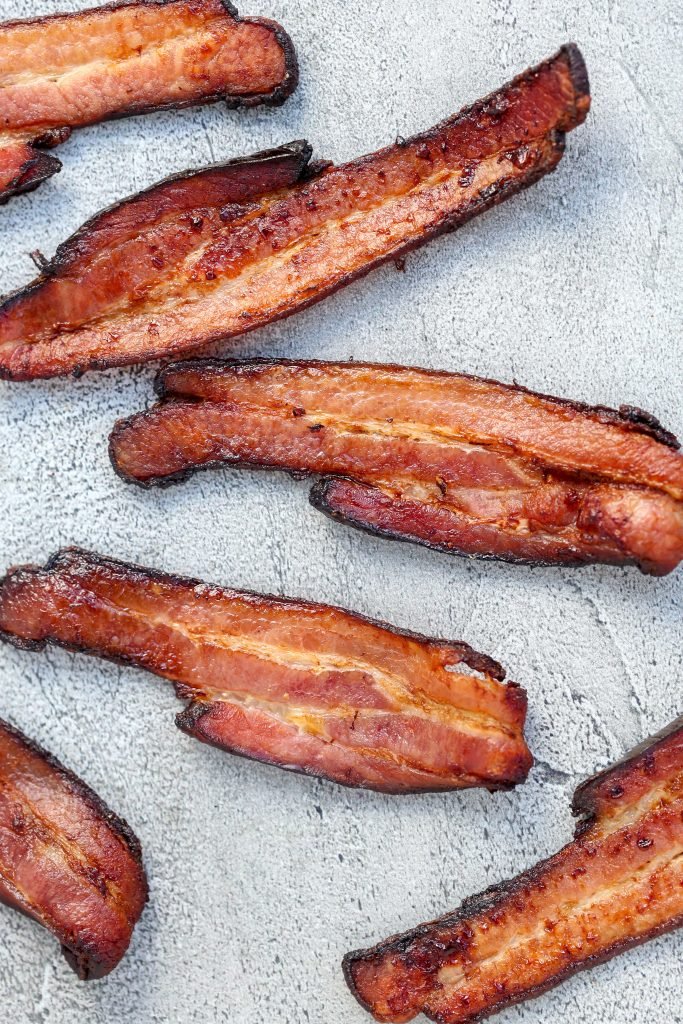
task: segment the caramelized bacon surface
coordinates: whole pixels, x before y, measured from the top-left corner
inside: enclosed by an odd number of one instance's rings
[[[539,994],[573,974],[683,924],[683,719],[625,761],[579,787],[572,810],[581,818],[574,841],[551,858],[514,879],[466,901],[458,911],[370,949],[350,954],[344,960],[345,975],[357,999],[381,1022],[406,1022],[422,1012],[440,1024],[461,1024],[482,1019],[507,1006]]]
[[[507,788],[524,780],[532,762],[523,735],[527,695],[516,683],[504,684],[501,666],[465,646],[404,633],[332,607],[232,591],[119,563],[75,550],[66,550],[51,560],[46,568],[24,567],[11,571],[0,585],[0,630],[6,639],[21,647],[40,648],[46,641],[132,663],[173,681],[180,697],[194,701],[177,720],[182,730],[218,747],[288,769],[326,777],[348,785],[393,792],[448,789],[479,785],[492,789]]]
[[[92,221],[60,249],[55,259],[31,286],[9,298],[0,309],[0,375],[17,380],[54,376],[190,352],[217,340],[242,334],[312,304],[378,265],[460,224],[529,185],[554,168],[562,156],[565,133],[584,121],[589,105],[588,81],[578,49],[568,45],[550,60],[428,132],[342,166],[307,166],[310,150],[303,144],[283,148],[283,156],[298,148],[301,159],[290,180],[275,187],[258,177],[258,155],[247,162],[248,183],[241,182],[239,162],[185,177],[175,184],[185,194],[181,210],[164,203],[155,211],[157,194],[166,194],[167,182]],[[208,202],[203,188],[204,174],[225,175],[225,193]]]
[[[112,118],[170,107],[179,107],[225,99],[232,105],[282,102],[297,85],[297,65],[292,43],[278,24],[260,19],[241,20],[228,0],[139,0],[113,4],[87,11],[0,24],[0,202],[32,189],[61,168],[60,162],[43,151],[68,137],[71,129]]]
[[[265,466],[327,477],[313,487],[312,503],[332,517],[385,536],[411,540],[446,551],[544,563],[577,564],[589,562],[636,563],[646,572],[666,574],[683,558],[683,458],[674,439],[649,415],[625,406],[618,412],[538,395],[515,386],[467,376],[393,366],[280,361],[220,362],[199,360],[167,366],[156,378],[160,404],[115,426],[110,446],[114,466],[124,479],[145,484],[173,481],[196,469],[225,463],[236,466]]]
[[[4,722],[0,721],[0,900],[38,921],[58,938],[68,962],[82,979],[102,977],[115,968],[127,950],[133,930],[147,899],[147,885],[139,843],[126,824],[114,815],[84,783],[63,767],[54,758]]]

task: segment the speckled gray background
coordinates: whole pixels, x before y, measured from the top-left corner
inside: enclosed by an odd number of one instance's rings
[[[307,486],[280,475],[218,472],[158,494],[125,487],[110,470],[105,444],[113,420],[148,403],[153,370],[149,367],[88,376],[79,382],[0,386],[1,565],[40,559],[67,542],[233,586],[330,601],[428,633],[464,639],[499,658],[530,693],[529,741],[540,761],[529,783],[512,795],[463,794],[396,799],[350,791],[231,758],[180,735],[172,720],[178,705],[169,686],[142,673],[53,650],[42,656],[2,649],[2,714],[53,750],[132,823],[144,846],[152,896],[127,958],[111,978],[84,986],[75,980],[48,934],[8,911],[0,913],[0,1014],[11,1024],[207,1024],[359,1024],[367,1018],[348,995],[338,965],[343,952],[433,916],[556,849],[570,836],[569,798],[575,783],[681,712],[683,573],[658,581],[622,569],[532,570],[464,561],[374,539],[333,524],[307,506]],[[60,150],[65,170],[35,193],[0,210],[0,291],[9,291],[34,275],[27,253],[38,247],[47,254],[96,210],[177,170],[307,136],[320,155],[342,161],[431,124],[573,39],[581,45],[589,67],[595,103],[587,125],[572,135],[560,170],[525,195],[409,258],[404,275],[386,268],[316,308],[232,346],[241,354],[372,358],[469,371],[592,402],[640,404],[682,433],[683,138],[681,122],[683,8],[678,0],[499,0],[259,0],[250,12],[278,17],[292,33],[301,57],[301,91],[281,110],[232,113],[218,107],[134,119],[80,132]],[[671,1024],[680,1020],[683,935],[661,939],[500,1017],[501,1021]],[[77,0],[0,0],[2,18],[87,6]]]

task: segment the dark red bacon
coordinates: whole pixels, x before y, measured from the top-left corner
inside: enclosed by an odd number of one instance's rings
[[[139,0],[112,4],[86,11],[0,24],[0,204],[17,194],[31,190],[62,168],[58,160],[44,151],[65,139],[74,128],[117,117],[171,107],[180,107],[226,99],[231,106],[282,102],[297,85],[297,64],[292,44],[279,25],[262,19],[242,20],[228,0]]]
[[[82,979],[103,977],[116,967],[128,948],[133,930],[147,899],[147,885],[139,843],[125,822],[112,813],[83,782],[66,769],[54,758],[4,722],[0,721],[0,900],[38,921],[57,937],[70,964]]]
[[[223,464],[268,467],[325,476],[311,492],[314,505],[336,519],[385,536],[415,541],[445,551],[545,564],[634,563],[650,574],[667,574],[683,559],[683,458],[676,441],[649,415],[625,406],[619,412],[539,395],[521,388],[468,376],[393,366],[307,362],[240,362],[193,361],[165,367],[156,381],[161,402],[151,410],[118,423],[111,436],[112,463],[124,479],[146,485],[179,479],[195,469]]]
[[[308,164],[310,150],[304,143],[282,148],[282,160],[295,155],[289,179],[273,184],[268,173],[259,176],[260,156],[177,179],[171,187],[180,204],[168,203],[168,182],[92,220],[66,244],[33,284],[6,300],[0,311],[0,374],[17,381],[47,377],[191,352],[218,340],[236,336],[308,306],[377,266],[464,222],[529,185],[554,168],[562,156],[565,134],[583,121],[590,105],[585,67],[577,48],[567,45],[557,55],[471,107],[424,134],[339,167]],[[206,174],[217,184],[213,196],[206,197]],[[271,152],[263,157],[268,172],[274,158]]]
[[[332,607],[232,591],[108,560],[76,550],[65,550],[44,568],[15,568],[0,584],[0,632],[18,647],[41,648],[47,640],[72,649],[130,662],[175,682],[178,695],[193,702],[178,718],[178,726],[193,736],[234,753],[350,785],[390,792],[441,790],[480,785],[490,789],[507,788],[525,779],[532,761],[523,736],[527,695],[514,683],[504,684],[501,666],[467,647],[399,631]]]
[[[421,1012],[440,1024],[460,1024],[481,1020],[501,1009],[544,992],[571,975],[683,924],[683,718],[624,762],[586,782],[575,794],[573,812],[581,818],[574,841],[553,857],[521,875],[466,901],[457,912],[391,939],[373,949],[350,953],[343,966],[349,985],[361,1004],[381,1022],[407,1022]]]

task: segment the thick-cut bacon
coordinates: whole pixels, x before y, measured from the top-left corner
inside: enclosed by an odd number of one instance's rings
[[[458,911],[389,940],[373,949],[351,953],[345,958],[344,968],[349,985],[363,1006],[381,1022],[407,1022],[421,1012],[440,1024],[463,1024],[480,1020],[505,1007],[540,994],[575,973],[683,924],[683,722],[681,718],[671,729],[635,752],[630,758],[582,785],[576,792],[572,811],[581,818],[574,841],[553,857],[521,875],[466,901]]]
[[[87,11],[0,24],[0,204],[17,194],[31,190],[61,168],[61,162],[43,151],[68,138],[71,129],[122,116],[225,99],[232,106],[282,102],[296,87],[298,75],[295,53],[290,40],[278,24],[262,19],[241,20],[228,0],[137,0],[117,3]]]
[[[588,562],[635,563],[648,573],[665,574],[683,558],[683,458],[676,441],[650,415],[626,406],[619,412],[539,395],[519,387],[468,376],[393,366],[279,361],[222,362],[192,361],[167,366],[156,379],[161,404],[114,427],[110,445],[113,464],[124,479],[146,485],[179,479],[196,469],[221,464],[268,467],[327,476],[312,489],[312,503],[334,518],[385,536],[411,540],[445,551],[540,563],[579,564]]]
[[[59,250],[56,258],[31,286],[9,298],[0,309],[0,374],[19,381],[143,361],[191,351],[281,318],[317,301],[378,265],[462,223],[529,185],[554,168],[562,156],[565,133],[584,121],[590,103],[585,68],[577,48],[567,45],[553,58],[525,73],[494,94],[420,136],[339,167],[308,166],[310,150],[304,143],[284,148],[283,159],[298,149],[300,159],[289,179],[274,186],[258,178],[258,156],[248,161],[246,183],[238,162],[176,180],[174,189],[184,194],[180,209],[157,199],[168,195],[168,182],[94,219]],[[208,202],[203,188],[206,173],[225,186]]]
[[[58,938],[68,962],[82,979],[103,977],[116,967],[128,948],[133,930],[147,901],[147,887],[139,843],[125,822],[115,816],[82,781],[67,770],[54,758],[4,722],[0,721],[0,900],[38,921]]]
[[[523,735],[526,693],[514,683],[503,684],[504,672],[497,663],[467,647],[403,632],[332,607],[226,590],[105,559],[76,550],[65,550],[43,568],[15,568],[0,584],[0,632],[19,647],[40,648],[48,640],[66,647],[130,662],[175,682],[178,696],[194,701],[176,722],[186,732],[223,749],[288,769],[327,777],[345,784],[392,792],[442,790],[479,785],[490,789],[507,788],[524,780],[532,763]]]

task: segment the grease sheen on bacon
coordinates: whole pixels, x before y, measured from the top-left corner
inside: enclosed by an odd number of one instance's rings
[[[361,1004],[381,1022],[407,1022],[421,1012],[440,1024],[464,1024],[482,1019],[510,1005],[542,993],[573,974],[683,924],[683,718],[624,761],[582,785],[575,794],[573,812],[581,818],[574,841],[550,859],[515,878],[466,901],[457,912],[388,940],[375,948],[348,954],[343,964],[348,983]]]
[[[529,185],[554,168],[562,157],[564,134],[584,121],[590,102],[585,67],[577,48],[568,45],[551,59],[426,133],[339,167],[309,165],[310,146],[297,142],[279,151],[290,174],[274,184],[270,175],[274,154],[263,157],[264,177],[259,177],[260,155],[167,182],[95,218],[63,246],[34,284],[10,297],[0,309],[0,375],[17,380],[48,377],[186,353],[277,320],[317,301],[375,267],[464,222]],[[216,187],[209,198],[205,186],[208,174]]]
[[[297,65],[292,43],[278,24],[262,19],[241,20],[228,0],[139,0],[117,3],[85,11],[0,24],[0,204],[19,193],[29,191],[62,168],[59,160],[44,151],[69,137],[71,129],[112,118],[170,107],[180,107],[226,99],[231,106],[282,102],[297,85]]]
[[[135,664],[175,682],[178,695],[193,702],[177,719],[180,728],[199,739],[238,754],[350,785],[390,792],[441,790],[480,785],[490,789],[507,788],[524,780],[532,762],[523,734],[526,693],[514,683],[503,684],[504,673],[497,663],[461,644],[429,639],[398,631],[337,608],[222,589],[69,549],[55,556],[44,569],[29,566],[12,570],[0,584],[0,632],[19,647],[41,648],[46,641]]]
[[[674,439],[648,414],[626,406],[619,412],[539,395],[518,387],[463,375],[373,364],[273,361],[225,362],[196,360],[167,366],[156,378],[160,404],[115,426],[110,443],[113,464],[124,479],[146,485],[179,479],[196,469],[222,464],[269,467],[324,476],[311,492],[314,505],[334,518],[385,536],[415,541],[444,551],[547,564],[634,563],[647,573],[662,574],[671,571],[683,557],[683,458]]]
[[[125,822],[116,817],[82,781],[62,766],[56,759],[4,722],[0,721],[0,900],[39,922],[59,939],[68,962],[82,979],[103,977],[116,967],[128,948],[133,931],[147,899],[147,885],[139,843]]]

